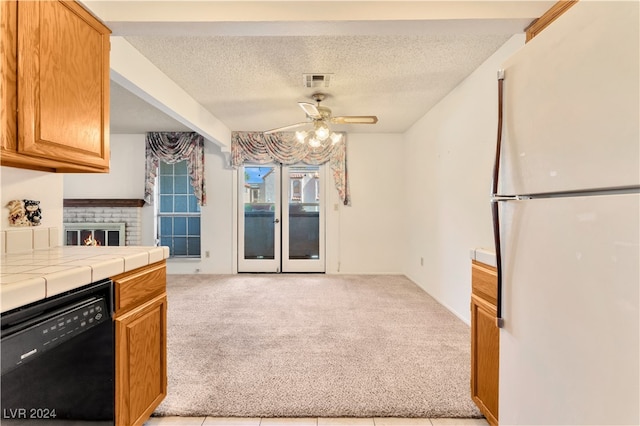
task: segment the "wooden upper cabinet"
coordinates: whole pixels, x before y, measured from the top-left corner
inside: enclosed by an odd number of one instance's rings
[[[108,172],[109,162],[109,78],[110,30],[75,1],[9,1],[2,4],[2,35],[7,37],[2,46],[3,55],[9,53],[3,60],[2,93],[3,109],[14,104],[17,111],[15,119],[9,111],[2,116],[2,165],[66,172]]]
[[[15,151],[15,145],[17,138],[17,63],[16,59],[17,55],[17,2],[13,1],[0,1],[0,86],[0,133],[2,150],[4,155],[5,148],[10,150],[12,143]]]

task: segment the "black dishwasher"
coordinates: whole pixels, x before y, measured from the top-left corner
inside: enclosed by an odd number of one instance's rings
[[[0,423],[14,425],[114,425],[114,386],[115,364],[113,309],[113,284],[111,280],[105,280],[4,313],[0,316],[1,332]]]

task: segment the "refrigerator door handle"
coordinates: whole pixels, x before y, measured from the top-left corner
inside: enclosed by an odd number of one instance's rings
[[[497,281],[496,298],[496,326],[501,329],[505,323],[502,317],[502,267],[501,246],[500,233],[499,210],[499,201],[493,199],[491,203],[492,211],[494,239],[496,258]]]
[[[502,263],[500,233],[499,210],[499,202],[511,199],[517,199],[517,197],[504,197],[498,195],[498,184],[500,160],[502,137],[503,101],[503,92],[504,70],[500,69],[498,73],[498,125],[496,151],[493,172],[491,201],[493,224],[494,240],[496,256],[497,282],[496,305],[496,324],[498,328],[502,328],[504,321],[502,317]]]
[[[498,184],[500,164],[501,146],[502,141],[503,99],[503,92],[504,70],[500,69],[498,72],[498,118],[497,141],[493,170],[491,195],[494,197],[498,195]]]

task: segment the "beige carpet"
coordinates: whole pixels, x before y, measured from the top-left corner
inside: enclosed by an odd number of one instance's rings
[[[242,274],[238,275],[168,275],[168,395],[154,415],[269,417],[481,417],[470,398],[470,332],[467,326],[404,276],[331,275],[311,274]]]

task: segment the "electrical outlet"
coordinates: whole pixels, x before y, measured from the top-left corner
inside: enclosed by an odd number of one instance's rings
[[[424,266],[424,259],[422,256],[420,259],[420,266]]]
[[[205,258],[209,258],[210,257],[210,253],[209,251],[205,251]]]

